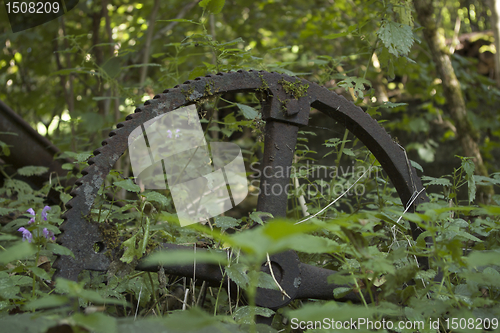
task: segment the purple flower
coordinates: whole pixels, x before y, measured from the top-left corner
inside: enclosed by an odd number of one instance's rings
[[[48,230],[49,229],[45,228],[43,230],[43,234],[46,239],[50,239],[49,238],[53,240],[53,241],[55,240],[55,236],[53,232]]]
[[[43,209],[41,214],[43,219],[45,220],[43,221],[47,221],[47,211],[51,210],[51,207],[47,206],[46,205]]]
[[[31,243],[33,237],[31,232],[30,231],[23,227],[22,227],[17,230],[20,232],[22,232],[23,240],[28,240],[29,243]]]
[[[167,130],[167,138],[171,138],[170,139],[172,138],[172,134],[171,130]]]
[[[34,223],[35,221],[35,210],[34,212],[33,208],[29,208],[27,211],[29,214],[33,216],[29,221],[28,224]]]
[[[180,133],[180,129],[176,129],[175,133],[176,131],[176,133]],[[179,136],[179,134],[176,134],[175,137],[178,138]]]

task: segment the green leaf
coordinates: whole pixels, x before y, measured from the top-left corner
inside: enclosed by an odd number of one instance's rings
[[[422,172],[424,172],[424,171],[421,165],[416,162],[412,160],[410,160],[410,162],[411,166],[412,166],[416,169]]]
[[[20,314],[10,315],[4,316],[0,318],[0,326],[2,332],[12,332],[35,333],[40,333],[49,331],[49,328],[57,325],[57,321],[53,319],[51,320],[46,317],[36,313],[22,313]]]
[[[405,106],[409,104],[407,103],[397,103],[386,101],[380,105],[380,107],[387,108],[394,108],[402,106]]]
[[[149,201],[158,203],[163,206],[166,207],[169,203],[169,198],[158,192],[152,191],[151,192],[147,192],[140,194],[143,196]]]
[[[261,288],[266,289],[278,290],[279,288],[272,276],[261,271],[248,271],[248,276],[251,282],[257,275],[257,287]],[[275,276],[276,276],[277,272],[274,272]]]
[[[62,278],[58,278],[56,281],[56,292],[61,293],[67,294],[74,297],[79,297],[87,301],[97,304],[108,304],[127,305],[126,301],[113,298],[106,298],[102,297],[99,293],[93,290],[84,289],[83,284],[84,283],[80,283]]]
[[[247,266],[241,263],[237,263],[235,264],[231,264],[230,266],[226,266],[225,269],[227,276],[233,281],[241,288],[247,288],[249,283],[249,278],[246,272],[248,270]]]
[[[252,120],[258,117],[259,115],[259,113],[253,108],[243,104],[236,103],[236,104],[241,111],[243,115],[246,119],[252,119]]]
[[[269,213],[265,212],[252,212],[249,217],[250,217],[250,219],[262,225],[264,223],[261,217],[266,217],[273,218],[273,215]]]
[[[5,278],[0,278],[0,298],[8,300],[16,297],[20,290],[20,288],[14,284],[14,282],[8,277],[3,277]]]
[[[74,163],[65,163],[61,166],[63,170],[73,170],[74,167],[76,167],[72,164]]]
[[[122,243],[121,247],[119,248],[125,248],[125,249],[124,253],[120,259],[123,262],[127,263],[131,263],[134,259],[136,256],[138,259],[142,257],[142,253],[140,249],[136,248],[136,243],[137,233],[130,238]]]
[[[245,306],[241,306],[243,307],[239,307],[233,315],[234,318],[238,323],[249,324],[253,323],[254,321],[253,315],[259,315],[265,317],[269,317],[271,316],[276,312],[272,310],[267,308],[257,307]]]
[[[476,267],[490,265],[500,265],[500,252],[494,251],[473,251],[473,252],[469,254],[466,258],[469,267]]]
[[[227,216],[218,216],[216,217],[215,218],[215,225],[223,230],[226,230],[230,228],[233,228],[239,225],[241,221],[237,219]]]
[[[73,314],[72,318],[76,324],[84,327],[91,331],[97,332],[108,333],[117,333],[117,323],[115,317],[108,316],[102,313],[98,312],[86,315],[79,313]]]
[[[428,182],[423,184],[426,186],[435,185],[448,186],[452,186],[451,181],[445,178],[436,178],[428,176],[423,176],[421,177],[422,181],[428,181]]]
[[[348,77],[338,83],[338,86],[342,87],[347,90],[347,89],[351,88],[353,89],[353,93],[360,98],[364,98],[365,85],[369,87],[371,87],[371,82],[363,78],[355,77]]]
[[[351,148],[345,148],[342,150],[342,154],[343,153],[346,155],[351,156],[355,156],[355,154]]]
[[[225,0],[202,0],[199,4],[199,6],[210,12],[214,14],[216,14],[220,13],[225,4]]]
[[[404,56],[408,55],[410,49],[413,44],[414,40],[413,34],[411,26],[391,21],[384,20],[377,34],[389,52],[397,57]]]
[[[335,321],[354,320],[358,318],[369,318],[378,310],[374,307],[366,307],[358,305],[348,304],[340,304],[336,302],[331,302],[323,303],[315,302],[313,303],[309,303],[296,310],[291,310],[285,309],[285,313],[288,318],[296,318],[300,321],[322,321],[326,318],[331,318],[333,312],[335,315]]]
[[[10,151],[9,147],[11,147],[5,143],[6,142],[0,141],[0,145],[2,152],[3,155],[8,156],[10,155]]]
[[[26,176],[41,175],[47,172],[48,171],[48,167],[38,166],[27,166],[19,169],[16,171],[22,176]]]
[[[24,309],[29,311],[30,310],[47,308],[60,307],[66,305],[69,301],[68,297],[60,295],[47,295],[43,297],[38,299],[36,299],[31,301],[26,304],[25,303]]]
[[[472,177],[474,173],[475,167],[475,166],[472,160],[468,158],[463,158],[462,161],[462,166],[468,177]]]
[[[344,287],[339,287],[334,289],[333,294],[336,299],[341,298],[345,296],[351,292],[352,290],[352,288]]]
[[[75,257],[72,251],[66,247],[63,246],[56,243],[47,243],[47,249],[53,253],[55,254],[62,255],[66,255],[75,258]]]
[[[153,265],[158,266],[159,264],[168,265],[175,265],[188,264],[193,265],[195,259],[197,263],[205,263],[226,264],[227,260],[226,255],[222,253],[213,251],[199,250],[196,253],[192,250],[169,250],[167,251],[159,251],[154,253],[150,255],[144,260],[146,265]]]
[[[300,234],[289,238],[283,241],[288,245],[289,248],[300,252],[312,254],[313,253],[333,253],[341,251],[341,246],[336,242],[330,239],[322,237],[305,234]]]
[[[20,242],[15,245],[6,249],[6,250],[1,252],[0,260],[0,264],[5,264],[15,260],[25,259],[27,257],[35,253],[36,253],[36,248],[28,242]]]
[[[115,185],[124,189],[130,192],[132,192],[139,193],[141,190],[139,186],[133,183],[134,182],[130,179],[125,179],[125,180],[114,182],[114,186]]]
[[[38,277],[44,280],[51,280],[51,278],[49,274],[43,269],[38,267],[30,266],[32,267],[26,267],[30,270]]]

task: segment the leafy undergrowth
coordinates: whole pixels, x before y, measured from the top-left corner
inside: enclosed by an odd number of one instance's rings
[[[292,201],[305,194],[310,198],[308,210],[311,214],[306,221],[299,221],[300,205],[291,210],[288,219],[265,219],[270,214],[254,212],[240,219],[227,216],[216,217],[204,225],[179,226],[169,194],[142,190],[129,179],[122,179],[118,172],[112,172],[100,192],[126,190],[130,199],[123,199],[121,208],[98,197],[91,212],[93,220],[110,227],[109,238],[121,251],[107,272],[83,272],[77,282],[61,279],[51,281],[54,270],[51,266],[57,255],[73,255],[70,250],[54,242],[62,222],[60,206],[46,206],[44,202],[50,188],[59,192],[63,200],[69,199],[61,187],[53,184],[36,191],[23,182],[12,177],[6,179],[0,191],[0,213],[4,218],[0,235],[0,321],[4,332],[146,332],[182,331],[219,332],[329,330],[340,325],[362,331],[375,330],[391,332],[443,332],[468,331],[479,328],[498,331],[500,280],[499,217],[498,196],[492,197],[490,206],[475,204],[476,186],[500,184],[500,174],[483,177],[474,176],[474,163],[462,157],[462,166],[449,176],[440,178],[422,177],[428,189],[442,190],[443,194],[429,194],[431,202],[420,205],[418,214],[405,212],[383,173],[369,179],[352,174],[334,181],[353,185],[362,183],[366,190],[362,200],[344,197],[326,210],[321,209],[337,198],[309,189],[289,195]],[[288,306],[275,311],[254,306],[256,288],[280,289],[273,277],[258,270],[270,255],[288,249],[297,251],[302,262],[338,271],[328,279],[339,286],[333,290],[332,300],[294,300]],[[162,241],[187,245],[194,249],[172,253],[160,252],[150,255],[147,260],[154,265],[192,263],[195,257],[194,245],[207,248],[196,253],[196,263],[219,263],[223,273],[238,285],[236,295],[222,286],[215,287],[200,283],[194,284],[192,279],[167,275],[162,268],[157,272],[135,271],[137,260],[154,250]],[[325,182],[307,178],[315,168],[298,168],[292,177],[323,187]],[[359,158],[361,153],[343,146],[335,153],[357,156],[356,165],[373,166]],[[425,230],[415,242],[411,239],[409,220]],[[254,322],[255,314],[273,318],[272,327]],[[28,167],[17,171],[27,176],[42,173],[46,170]],[[427,257],[432,265],[427,271],[418,266],[417,257]],[[342,302],[335,299],[354,292],[356,302]],[[334,149],[339,148],[340,140],[328,140],[324,145]],[[311,151],[296,151],[304,159]],[[85,159],[89,154],[82,154],[76,161]],[[254,223],[263,224],[257,228],[249,228]]]

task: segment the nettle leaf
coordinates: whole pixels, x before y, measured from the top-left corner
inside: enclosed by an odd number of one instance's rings
[[[155,202],[163,206],[167,206],[169,203],[169,198],[158,192],[152,191],[150,192],[148,192],[142,193],[142,197],[143,195],[147,200],[151,202]]]
[[[237,264],[233,264],[230,266],[226,266],[225,269],[226,273],[230,279],[236,283],[240,288],[247,288],[249,283],[249,278],[247,274],[246,273],[248,269],[246,265],[241,263],[235,263]]]
[[[463,160],[462,158],[462,166],[468,177],[472,177],[475,169],[475,166],[472,160],[464,158]]]
[[[10,151],[9,147],[11,147],[5,143],[6,142],[0,141],[0,147],[3,155],[8,156],[10,155]]]
[[[38,166],[27,166],[19,169],[16,171],[22,176],[26,176],[41,175],[47,172],[48,171],[48,167]]]
[[[215,225],[223,230],[226,230],[230,228],[233,228],[239,225],[240,224],[240,220],[227,216],[218,216],[216,217],[215,218]]]
[[[206,251],[200,250],[195,253],[194,250],[175,250],[175,252],[171,251],[162,251],[156,252],[150,255],[144,260],[147,265],[157,265],[159,264],[168,265],[193,264],[196,259],[196,263],[212,263],[219,264],[223,265],[227,263],[227,259],[225,253],[218,252],[212,251]]]
[[[210,12],[214,14],[216,14],[220,13],[225,4],[225,0],[202,0],[199,4],[199,6]]]
[[[347,89],[351,88],[353,89],[353,93],[361,99],[365,98],[364,97],[365,85],[371,88],[371,82],[365,79],[357,77],[348,77],[338,83],[338,86],[342,87],[347,90]]]
[[[273,218],[273,215],[269,213],[265,212],[252,212],[249,217],[250,217],[250,219],[262,225],[264,223],[262,219],[262,217],[266,217]]]
[[[134,182],[130,179],[125,179],[125,180],[114,182],[114,186],[115,185],[124,189],[130,192],[132,192],[139,193],[141,190],[139,186],[133,183]]]
[[[246,119],[252,119],[252,120],[258,117],[259,115],[259,113],[253,108],[249,106],[242,104],[236,103],[236,104],[241,111],[243,115]]]
[[[101,332],[106,333],[113,333],[117,332],[117,323],[116,318],[106,315],[102,313],[97,312],[87,315],[80,313],[76,313],[71,316],[72,320],[77,324],[86,328],[91,331],[99,333]]]
[[[409,54],[410,49],[413,44],[414,40],[413,34],[411,26],[404,24],[398,23],[391,21],[384,20],[377,34],[389,52],[397,57],[401,56],[405,56]]]
[[[423,184],[426,186],[435,185],[448,186],[452,186],[451,181],[445,178],[438,178],[427,176],[422,176],[421,179],[423,182],[428,181],[428,182]]]
[[[127,263],[131,263],[134,259],[135,257],[140,258],[142,257],[142,253],[140,249],[136,248],[136,242],[137,234],[136,234],[124,242],[122,243],[121,248],[122,248],[126,247],[124,253],[120,259],[123,262]]]
[[[335,288],[333,292],[334,296],[336,299],[341,298],[345,296],[351,292],[352,290],[352,288],[344,287],[337,287],[339,288]]]
[[[351,156],[355,156],[355,154],[351,148],[345,148],[341,151],[346,155]]]
[[[257,287],[265,289],[269,289],[278,290],[279,288],[272,276],[265,273],[261,271],[257,272],[258,271],[249,271],[248,274],[249,279],[252,280],[257,276]],[[276,277],[276,275],[278,273],[274,273]]]
[[[48,319],[49,316],[43,316],[37,313],[23,313],[19,314],[2,316],[1,320],[1,324],[2,332],[17,332],[34,333],[45,332],[49,331],[51,327],[57,325],[56,319]]]
[[[490,265],[499,265],[500,263],[500,252],[494,251],[473,251],[466,259],[469,267],[476,267]]]
[[[66,247],[60,245],[56,243],[47,243],[47,249],[53,253],[55,254],[62,255],[67,255],[72,257],[75,258],[75,257],[72,251]]]
[[[47,295],[43,297],[38,299],[35,299],[25,304],[24,309],[29,311],[30,310],[48,308],[53,308],[57,307],[58,308],[65,305],[69,303],[69,299],[67,296],[59,295]]]
[[[265,317],[269,317],[275,313],[275,311],[271,310],[271,309],[259,307],[243,306],[244,307],[239,307],[237,311],[233,314],[234,319],[239,323],[248,324],[250,324],[254,322],[253,316],[256,315],[264,316]]]

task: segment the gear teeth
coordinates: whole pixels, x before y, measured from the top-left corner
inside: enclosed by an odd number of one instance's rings
[[[162,92],[165,94],[169,92],[170,90],[171,89],[166,89]]]
[[[127,121],[129,121],[135,119],[137,117],[139,117],[142,111],[142,110],[136,113],[129,114],[125,119]]]
[[[125,126],[126,125],[122,122],[118,123],[116,126],[117,128],[121,128]]]
[[[71,209],[72,209],[74,204],[76,204],[78,200],[77,201],[76,197],[74,197],[71,199],[65,204],[66,208]],[[69,212],[64,213],[66,214]]]
[[[102,147],[100,147],[98,148],[92,152],[94,155],[95,156],[99,155],[100,154],[101,154]]]
[[[154,96],[153,99],[160,99],[162,96],[159,94],[158,94]]]
[[[184,84],[191,84],[191,82],[192,81],[188,80],[184,82],[182,83]]]
[[[202,79],[201,77],[197,77],[193,80],[196,81],[198,81]]]

